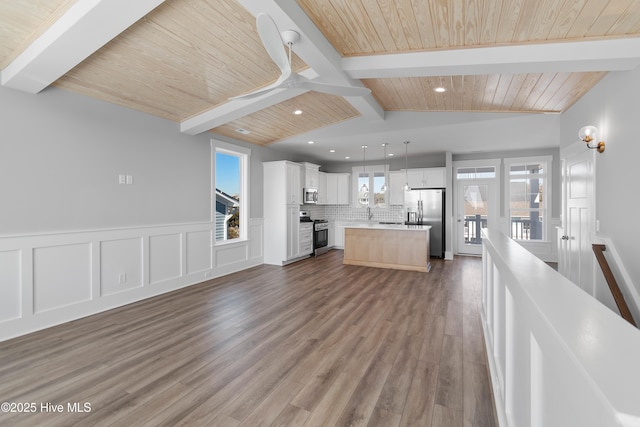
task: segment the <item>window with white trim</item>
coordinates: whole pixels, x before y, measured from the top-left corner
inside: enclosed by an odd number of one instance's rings
[[[215,224],[215,244],[247,239],[249,164],[251,150],[214,140],[212,144],[213,158],[213,210],[212,219]]]
[[[388,187],[387,166],[383,165],[367,165],[366,168],[355,166],[352,173],[354,189],[353,194],[355,194],[354,207],[363,208],[369,207],[374,208],[384,208],[388,207]]]
[[[550,157],[505,159],[505,169],[507,177],[506,194],[507,211],[510,223],[510,237],[517,240],[538,241],[547,241],[550,204],[549,184],[551,177],[550,169],[552,161]]]

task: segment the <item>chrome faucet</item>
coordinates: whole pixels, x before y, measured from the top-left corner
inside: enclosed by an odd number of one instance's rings
[[[367,206],[367,214],[368,220],[371,220],[373,216],[373,213],[371,211],[370,206]]]

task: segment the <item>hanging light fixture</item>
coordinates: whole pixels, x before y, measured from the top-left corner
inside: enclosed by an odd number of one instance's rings
[[[366,145],[362,145],[363,153],[363,174],[366,178],[366,150],[368,146]],[[361,193],[370,191],[369,190],[368,187],[365,182],[360,189],[360,191]]]
[[[386,180],[386,168],[384,172],[385,179],[380,189],[380,190],[382,193],[386,193],[387,189]],[[386,151],[388,144],[389,143],[383,143],[382,145],[384,148],[384,158],[383,165],[384,167],[384,162],[386,162],[386,158],[387,156]]]
[[[411,190],[411,187],[409,186],[408,179],[408,156],[407,152],[410,141],[406,141],[404,142],[405,146],[405,181],[404,190],[407,191]]]

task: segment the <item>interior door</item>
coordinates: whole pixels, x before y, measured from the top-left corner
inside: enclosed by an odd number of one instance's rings
[[[458,180],[457,211],[458,216],[457,223],[458,254],[482,255],[482,230],[487,228],[493,221],[493,211],[495,208],[495,197],[494,184],[487,180]]]
[[[594,152],[589,149],[565,158],[564,181],[563,185],[565,197],[563,205],[566,209],[563,213],[564,225],[564,234],[561,238],[564,244],[560,245],[561,250],[559,264],[563,269],[559,272],[593,296],[594,295],[593,264],[593,255],[591,247],[591,235],[594,230],[593,224],[594,180]]]

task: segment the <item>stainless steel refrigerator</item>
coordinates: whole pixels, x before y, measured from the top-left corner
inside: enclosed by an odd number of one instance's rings
[[[445,198],[445,189],[414,189],[404,192],[404,205],[407,217],[404,223],[414,225],[429,225],[432,227],[430,231],[430,253],[431,257],[440,258],[444,258],[445,246],[444,208]]]

